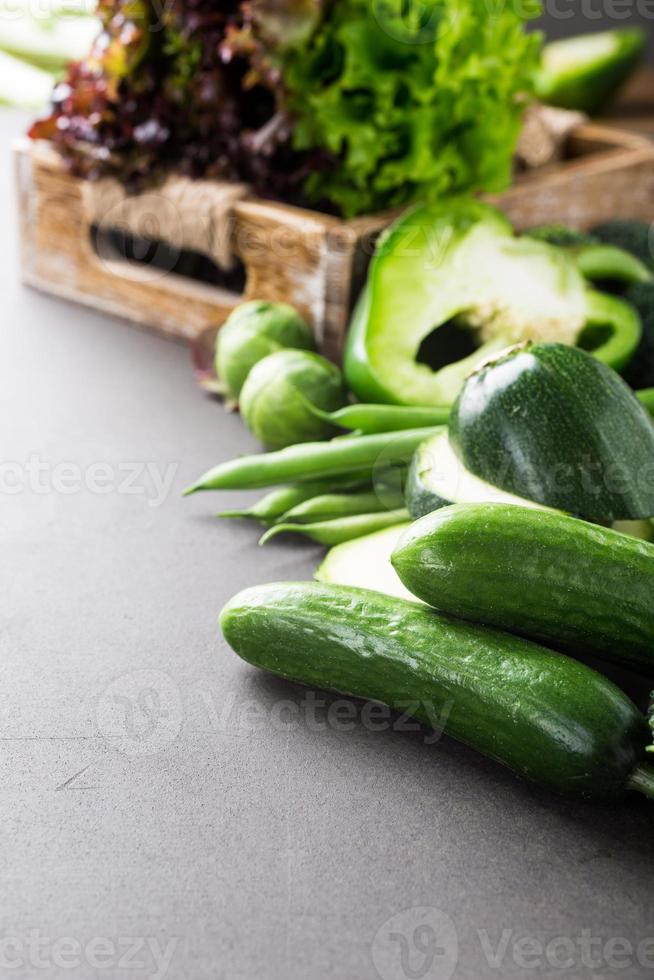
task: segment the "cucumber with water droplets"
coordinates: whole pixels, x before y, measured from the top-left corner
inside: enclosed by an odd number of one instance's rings
[[[238,655],[255,666],[297,682],[379,702],[406,712],[409,706],[414,718],[445,732],[510,768],[514,773],[557,792],[597,800],[620,799],[630,788],[654,795],[654,771],[644,763],[649,734],[646,720],[624,693],[602,675],[579,662],[518,637],[451,618],[420,605],[366,590],[306,582],[270,584],[247,589],[233,598],[222,611],[220,622],[225,638]]]
[[[404,585],[424,602],[452,615],[512,631],[555,646],[592,653],[654,674],[654,544],[556,512],[499,504],[455,505],[438,510],[413,523],[400,540],[392,556],[392,563]]]

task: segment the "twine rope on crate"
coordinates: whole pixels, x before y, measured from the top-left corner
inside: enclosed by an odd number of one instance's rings
[[[235,263],[233,212],[235,205],[249,195],[249,187],[245,184],[171,176],[160,187],[131,196],[118,181],[108,178],[93,182],[85,181],[82,186],[84,215],[88,223],[102,230],[118,231],[143,239],[162,242],[174,248],[198,252],[207,256],[225,271],[233,270]],[[583,114],[533,103],[526,109],[523,126],[516,153],[516,161],[520,169],[535,169],[562,160],[569,135],[587,119]]]
[[[561,109],[536,103],[529,106],[525,111],[522,128],[516,152],[517,163],[523,168],[533,169],[561,161],[564,156],[566,142],[574,130],[588,120],[583,113]]]
[[[196,181],[182,177],[169,177],[161,187],[130,196],[118,181],[108,178],[94,182],[88,181],[83,182],[83,207],[87,221],[101,230],[117,230],[136,237],[165,243],[179,249],[198,252],[211,258],[222,270],[229,271],[234,267],[235,259],[233,244],[233,210],[236,204],[248,195],[249,189],[246,184],[211,181]]]

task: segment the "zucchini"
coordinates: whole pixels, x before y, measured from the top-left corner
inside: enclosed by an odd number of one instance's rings
[[[411,524],[392,555],[392,562],[402,582],[415,595],[446,613],[489,624],[558,646],[592,653],[654,673],[654,545],[610,529],[601,527],[558,513],[500,504],[456,505],[436,511]]]
[[[544,47],[541,66],[536,81],[536,90],[539,98],[553,105],[593,113],[602,110],[643,59],[647,41],[646,33],[641,28],[626,28],[573,37],[551,42]]]
[[[365,590],[307,582],[271,584],[247,589],[232,599],[223,610],[219,621],[228,644],[247,662],[290,680],[380,702],[405,711],[409,707],[415,719],[445,731],[522,776],[556,792],[599,800],[619,799],[629,788],[654,793],[654,773],[642,762],[648,737],[647,722],[627,696],[605,677],[574,660],[513,636],[482,626],[460,622],[416,604]]]
[[[416,450],[409,468],[405,490],[406,505],[412,517],[417,518],[439,508],[454,503],[500,502],[517,504],[527,507],[542,507],[537,503],[505,492],[475,476],[467,470],[452,448],[446,431],[439,431],[425,441]]]
[[[654,516],[654,427],[649,416],[630,388],[615,372],[581,350],[561,344],[524,344],[511,348],[470,375],[451,413],[449,430],[451,443],[467,469],[478,477],[510,493],[598,522],[647,518]]]
[[[315,580],[328,584],[354,586],[370,589],[384,594],[414,601],[419,601],[402,584],[390,561],[392,552],[409,523],[404,522],[334,546],[330,550],[314,574]]]

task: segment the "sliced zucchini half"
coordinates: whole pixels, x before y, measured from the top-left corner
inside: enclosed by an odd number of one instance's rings
[[[410,466],[405,489],[405,501],[412,518],[418,518],[439,508],[455,503],[505,503],[546,510],[542,505],[499,489],[468,471],[451,446],[447,431],[443,429],[423,442],[415,452]]]

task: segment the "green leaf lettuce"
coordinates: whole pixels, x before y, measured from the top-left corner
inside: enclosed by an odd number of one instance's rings
[[[308,48],[291,54],[284,71],[288,104],[294,119],[294,144],[297,149],[324,149],[335,157],[334,165],[310,176],[306,188],[311,200],[330,202],[348,216],[403,205],[417,199],[431,201],[446,192],[474,190],[497,191],[507,186],[524,104],[531,92],[540,49],[540,35],[525,32],[525,21],[539,12],[537,3],[509,4],[476,0],[339,0],[330,10]]]

